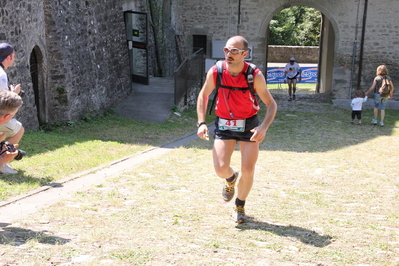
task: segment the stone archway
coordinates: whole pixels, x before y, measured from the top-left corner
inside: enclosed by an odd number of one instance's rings
[[[316,93],[324,93],[331,92],[333,75],[334,59],[334,54],[336,42],[336,24],[331,15],[324,7],[316,3],[305,1],[297,1],[294,6],[306,6],[312,7],[320,11],[322,16],[321,38],[320,39],[319,52],[318,73],[316,89]],[[264,19],[260,28],[260,36],[265,34],[265,64],[267,65],[268,60],[269,24],[274,15],[286,8],[294,5],[288,3],[284,3],[277,8],[276,8],[274,12],[270,12]]]
[[[321,93],[331,92],[334,55],[335,33],[329,19],[322,13],[322,22],[321,35],[319,49],[318,77],[318,80],[316,88],[316,92]]]
[[[44,82],[43,59],[42,53],[39,47],[35,46],[32,51],[30,55],[30,67],[31,79],[33,87],[35,103],[36,107],[38,122],[39,120],[39,125],[43,125],[47,122],[46,107],[46,98]]]

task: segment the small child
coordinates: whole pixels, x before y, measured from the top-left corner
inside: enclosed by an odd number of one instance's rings
[[[358,125],[362,125],[361,118],[362,107],[363,103],[367,101],[368,96],[366,96],[363,98],[362,99],[363,93],[363,91],[359,90],[358,89],[355,93],[355,97],[351,102],[352,111],[351,115],[352,119],[350,123],[351,123],[353,126],[355,117],[357,117],[358,121]]]

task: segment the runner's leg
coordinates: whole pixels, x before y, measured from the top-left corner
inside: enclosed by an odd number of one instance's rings
[[[224,179],[227,179],[233,176],[234,172],[230,165],[232,153],[234,152],[236,145],[236,140],[227,140],[215,139],[214,143],[213,152],[213,159],[215,171],[218,176]]]
[[[258,158],[259,148],[259,143],[253,142],[248,142],[240,141],[241,161],[241,170],[242,174],[238,184],[238,192],[237,196],[240,200],[245,201],[250,192],[253,184],[255,168],[256,163]]]

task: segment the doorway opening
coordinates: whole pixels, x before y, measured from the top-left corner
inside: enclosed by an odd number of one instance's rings
[[[288,95],[288,83],[284,76],[285,67],[293,56],[302,69],[301,80],[297,79],[297,93],[302,94],[310,94],[330,92],[331,90],[335,36],[333,28],[330,22],[326,16],[318,10],[312,7],[304,6],[293,6],[284,9],[274,15],[269,24],[267,31],[268,40],[266,58],[268,68],[267,73],[268,88],[275,94]]]
[[[30,55],[30,69],[31,79],[33,86],[34,96],[37,113],[37,117],[39,122],[39,126],[41,126],[47,122],[46,107],[46,96],[44,82],[43,59],[42,53],[39,47],[35,46],[32,51]]]

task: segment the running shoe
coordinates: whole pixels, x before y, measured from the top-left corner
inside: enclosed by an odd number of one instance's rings
[[[373,125],[376,125],[377,123],[377,119],[373,119],[372,122]]]
[[[382,121],[380,121],[380,125],[381,127],[384,126],[384,122]]]
[[[235,184],[237,180],[238,176],[238,171],[234,171],[234,177],[235,177],[233,181],[231,182],[225,181],[225,186],[224,184],[222,192],[222,196],[224,200],[224,201],[228,202],[234,197],[235,191]]]
[[[232,216],[235,222],[238,223],[244,223],[246,218],[245,213],[244,207],[242,206],[238,206],[234,207]]]

